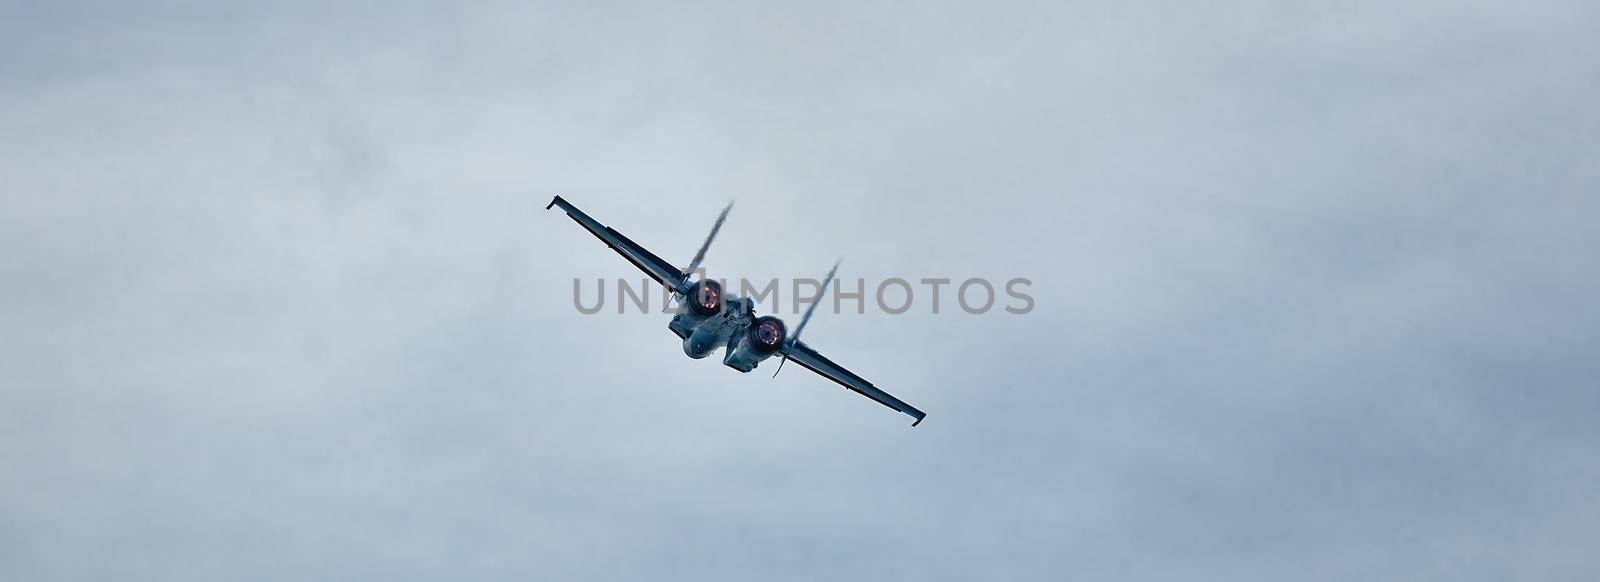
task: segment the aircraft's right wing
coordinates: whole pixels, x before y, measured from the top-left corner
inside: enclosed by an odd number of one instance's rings
[[[868,381],[833,362],[802,342],[796,340],[784,351],[789,359],[845,387],[899,412],[906,414],[914,418],[913,427],[920,423],[926,415],[914,407],[875,387]]]
[[[547,207],[559,206],[574,220],[642,271],[674,292],[681,292],[687,277],[677,268],[626,237],[612,228],[602,225],[557,195]]]

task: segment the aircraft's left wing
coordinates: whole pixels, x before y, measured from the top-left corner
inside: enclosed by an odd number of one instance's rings
[[[547,207],[559,206],[574,220],[642,271],[674,292],[679,292],[685,281],[685,275],[677,268],[626,237],[612,228],[602,225],[557,195]]]
[[[789,359],[847,388],[863,395],[899,412],[905,413],[915,419],[912,426],[919,424],[925,416],[923,412],[910,405],[879,389],[866,380],[828,359],[804,343],[797,340],[785,351]]]

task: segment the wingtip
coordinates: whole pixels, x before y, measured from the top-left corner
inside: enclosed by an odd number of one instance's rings
[[[564,202],[564,200],[557,194],[546,207],[547,211],[559,202]]]
[[[924,413],[923,415],[916,417],[916,419],[911,426],[916,427],[921,422],[925,419],[926,415]]]

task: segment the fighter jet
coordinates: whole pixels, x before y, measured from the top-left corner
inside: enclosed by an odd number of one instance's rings
[[[685,354],[694,359],[704,359],[719,347],[726,347],[723,364],[742,372],[749,373],[761,362],[775,355],[781,356],[778,370],[790,360],[872,400],[914,418],[913,427],[923,420],[925,413],[879,389],[866,380],[825,357],[799,339],[833,277],[838,264],[827,275],[817,297],[807,308],[793,334],[789,335],[783,320],[772,316],[755,316],[753,299],[738,297],[725,291],[719,282],[705,277],[693,280],[708,249],[731,209],[731,203],[717,218],[710,233],[685,270],[680,270],[614,229],[599,223],[557,195],[545,209],[559,206],[572,219],[647,275],[667,288],[679,308],[666,327],[681,339]]]

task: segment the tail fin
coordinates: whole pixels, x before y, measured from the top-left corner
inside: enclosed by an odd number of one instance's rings
[[[731,210],[734,203],[730,202],[721,212],[717,218],[709,234],[684,272],[686,276],[684,280],[688,281],[690,276],[698,269],[709,247],[721,228]]]
[[[790,341],[797,341],[813,314],[825,295],[828,287],[835,275],[839,262],[838,260],[826,276],[816,300],[808,307],[796,329],[796,330]]]
[[[774,375],[774,379],[788,358],[788,348],[796,343],[817,307],[822,301],[826,294],[826,290],[834,277],[840,262],[836,261],[835,265],[828,272],[815,300],[808,307],[792,336],[785,341],[784,346],[785,353]]]

